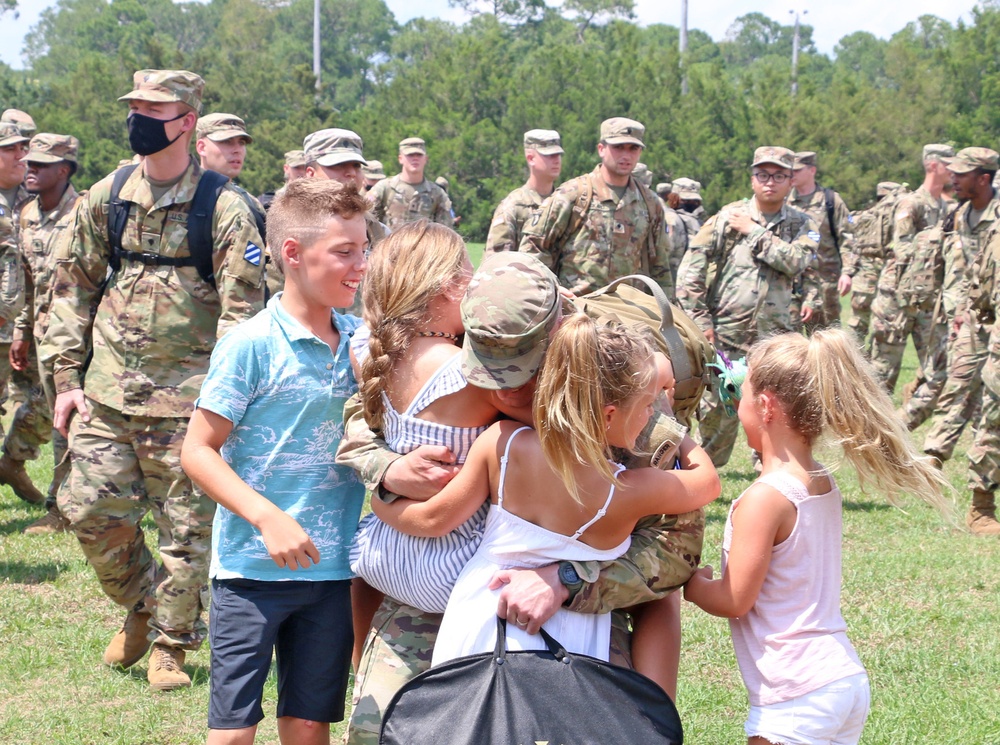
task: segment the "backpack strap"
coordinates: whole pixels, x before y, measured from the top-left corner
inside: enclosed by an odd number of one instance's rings
[[[641,268],[643,274],[648,275],[650,270],[650,257],[655,255],[655,246],[658,232],[664,230],[665,215],[657,209],[658,205],[651,190],[637,180],[633,179],[646,205],[649,222],[645,250],[641,257]]]
[[[828,222],[835,247],[839,252],[840,244],[840,239],[835,222],[835,192],[830,188],[824,188],[825,204]]]
[[[593,198],[594,190],[590,174],[588,173],[580,177],[581,188],[573,204],[570,217],[570,222],[566,234],[570,236],[574,235],[580,228],[583,224]]]
[[[109,245],[111,249],[110,266],[112,271],[106,278],[101,290],[102,294],[111,276],[119,270],[121,265],[122,241],[132,203],[121,199],[120,193],[125,183],[138,167],[138,164],[130,164],[119,169],[115,172],[112,183],[107,216],[107,226]]]
[[[222,189],[229,181],[228,177],[207,168],[202,174],[197,185],[187,220],[187,234],[191,263],[197,270],[201,279],[215,288],[216,284],[214,275],[213,254],[214,243],[212,233],[212,220],[217,202]],[[180,267],[186,264],[175,264]]]
[[[616,279],[608,285],[593,292],[588,295],[592,297],[613,292],[618,285],[630,280],[635,280],[645,286],[656,301],[660,311],[661,322],[660,329],[669,350],[676,380],[686,380],[692,377],[692,367],[687,349],[673,320],[673,311],[665,294],[662,289],[652,278],[642,275],[627,275]]]

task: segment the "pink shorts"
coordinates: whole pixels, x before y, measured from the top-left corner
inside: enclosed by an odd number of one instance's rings
[[[787,701],[759,707],[752,705],[745,725],[747,737],[761,737],[777,745],[855,745],[859,742],[864,725],[870,710],[870,688],[867,674],[860,673],[831,683],[819,689]]]

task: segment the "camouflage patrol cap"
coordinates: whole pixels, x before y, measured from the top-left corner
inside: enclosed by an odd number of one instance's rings
[[[206,138],[215,142],[219,142],[239,137],[245,137],[248,142],[253,142],[253,138],[247,133],[245,121],[241,118],[235,115],[223,113],[214,113],[199,118],[196,127],[196,139]]]
[[[633,170],[632,175],[636,180],[648,187],[652,185],[653,174],[645,163],[637,163]]]
[[[795,155],[790,149],[778,146],[762,146],[755,150],[752,167],[765,164],[772,164],[780,166],[787,169],[792,169],[794,165]]]
[[[644,148],[643,138],[645,134],[645,127],[640,122],[626,118],[616,117],[603,121],[600,128],[600,141],[608,145],[625,144],[635,144]]]
[[[0,122],[0,147],[5,147],[23,142],[27,142],[29,138],[22,135],[17,125],[12,122]]]
[[[979,169],[986,171],[998,171],[998,153],[991,149],[980,147],[970,147],[959,151],[955,157],[945,159],[949,171],[959,174],[966,173]]]
[[[367,165],[362,167],[362,173],[365,178],[381,180],[386,178],[386,176],[382,162],[378,160],[368,160]]]
[[[401,140],[399,144],[399,154],[406,155],[417,153],[422,154],[426,154],[426,144],[424,140],[418,137],[412,137]]]
[[[703,201],[699,191],[702,187],[701,183],[689,178],[677,178],[673,183],[673,191],[682,200]]]
[[[793,170],[800,170],[807,166],[817,167],[817,154],[812,151],[801,151],[794,154],[794,161]]]
[[[561,305],[557,279],[553,273],[534,256],[514,251],[503,251],[484,259],[472,279],[461,304],[462,319],[465,330],[461,368],[469,383],[481,388],[493,390],[520,388],[531,380],[541,365],[551,332],[555,329],[560,317]]]
[[[658,196],[665,199],[672,191],[673,186],[672,182],[660,182],[656,184],[655,191]]]
[[[886,181],[878,183],[876,190],[877,197],[882,197],[887,196],[899,189],[901,185],[897,182]]]
[[[304,150],[292,150],[284,153],[284,164],[290,168],[297,168],[306,166],[308,163]]]
[[[443,176],[439,176],[434,181],[436,185],[437,185],[446,191],[448,190],[450,184],[447,178]]]
[[[532,149],[543,155],[548,155],[563,154],[564,151],[561,145],[561,138],[558,132],[554,130],[534,129],[525,132],[523,140],[523,145],[525,149]]]
[[[924,162],[932,160],[938,160],[943,161],[948,158],[954,157],[955,151],[952,146],[945,144],[929,144],[924,146],[922,154],[922,159]]]
[[[133,81],[134,89],[129,93],[118,98],[118,101],[141,100],[157,103],[182,102],[200,113],[202,107],[202,97],[204,89],[204,80],[196,74],[185,70],[163,70],[145,69],[134,72]]]
[[[15,124],[23,136],[29,136],[36,130],[36,126],[32,117],[25,112],[14,108],[8,108],[0,116],[0,122],[6,122]]]
[[[364,143],[358,134],[350,130],[335,128],[330,128],[317,131],[310,134],[304,140],[305,159],[310,163],[314,162],[321,166],[330,167],[346,163],[358,163],[363,167],[366,163],[362,153]]]
[[[75,136],[45,133],[39,133],[30,140],[28,153],[21,160],[26,162],[47,163],[56,163],[67,161],[75,164],[77,161],[80,143]]]

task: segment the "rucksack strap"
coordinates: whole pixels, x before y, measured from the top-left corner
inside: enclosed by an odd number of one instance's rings
[[[214,243],[212,235],[212,220],[217,202],[222,189],[229,181],[229,178],[220,173],[206,169],[202,174],[197,186],[187,220],[187,232],[189,252],[200,277],[214,288],[216,284],[214,275],[213,254]]]
[[[676,380],[686,380],[692,377],[693,371],[687,349],[673,320],[673,311],[663,290],[652,278],[642,275],[627,275],[616,279],[608,285],[589,294],[589,298],[613,292],[618,285],[630,280],[636,280],[648,288],[652,296],[656,301],[660,311],[661,322],[660,330],[670,352],[670,357]]]
[[[138,167],[138,164],[130,164],[119,169],[115,172],[112,183],[107,218],[107,225],[109,244],[111,250],[110,265],[112,274],[118,271],[120,267],[122,248],[122,240],[130,211],[132,203],[121,199],[120,193],[125,183]],[[112,275],[109,274],[105,281],[105,285]]]
[[[828,222],[836,250],[840,249],[840,240],[835,221],[835,192],[830,188],[824,188],[825,203]]]

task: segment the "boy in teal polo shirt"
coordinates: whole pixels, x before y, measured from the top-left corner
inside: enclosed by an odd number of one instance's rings
[[[349,362],[348,341],[361,320],[332,310],[351,305],[366,268],[365,202],[354,189],[335,182],[304,179],[290,183],[273,202],[268,216],[268,246],[285,275],[284,291],[272,298],[264,311],[233,329],[217,343],[183,447],[181,464],[194,482],[219,504],[213,528],[210,639],[212,654],[208,745],[252,743],[262,716],[261,697],[274,649],[278,666],[278,731],[282,744],[329,743],[329,723],[342,720],[352,645],[349,550],[362,508],[364,489],[350,468],[335,465],[334,456],[343,432],[343,404],[358,388]]]

